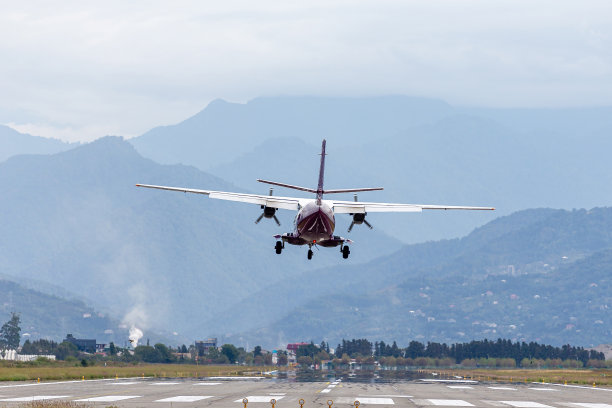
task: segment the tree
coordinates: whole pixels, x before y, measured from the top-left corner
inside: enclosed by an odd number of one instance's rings
[[[13,312],[11,318],[0,329],[0,347],[12,349],[16,349],[19,347],[20,339],[20,333],[21,329],[19,325],[20,323],[20,318],[19,314]]]
[[[78,348],[73,344],[69,342],[61,342],[63,343],[59,344],[55,353],[57,359],[60,360],[65,360],[66,358],[71,356],[74,357],[78,355]]]
[[[222,347],[221,353],[226,356],[230,363],[235,363],[239,353],[237,348],[234,345],[230,344],[224,344]]]
[[[255,346],[254,350],[253,351],[253,356],[256,357],[261,355],[262,354],[262,350],[261,346]]]

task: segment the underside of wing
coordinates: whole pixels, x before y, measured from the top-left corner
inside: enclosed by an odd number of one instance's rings
[[[376,212],[420,212],[423,210],[495,210],[491,207],[454,206],[434,205],[408,204],[394,203],[361,202],[349,201],[333,201],[329,200],[328,204],[333,207],[335,213],[347,213],[352,214]]]
[[[278,209],[297,210],[299,209],[301,201],[306,201],[308,200],[292,197],[286,197],[263,195],[207,190],[190,189],[188,188],[150,185],[137,184],[136,186],[141,187],[165,190],[182,192],[208,195],[210,198],[231,201],[242,202],[276,208]]]

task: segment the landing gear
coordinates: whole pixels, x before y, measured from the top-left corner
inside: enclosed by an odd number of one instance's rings
[[[276,254],[281,254],[283,247],[283,243],[282,245],[281,241],[277,241],[275,246]]]
[[[341,250],[342,254],[342,257],[345,259],[347,259],[350,253],[350,251],[349,246],[345,246],[347,245],[343,246]]]
[[[307,254],[308,260],[311,260],[313,255],[313,251],[310,249],[309,249]]]

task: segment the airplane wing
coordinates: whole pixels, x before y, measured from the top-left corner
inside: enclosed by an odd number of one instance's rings
[[[306,199],[291,197],[286,197],[262,195],[228,192],[195,189],[152,185],[136,184],[137,187],[149,188],[206,195],[214,199],[242,202],[276,208],[279,209],[298,210],[301,202],[305,205]]]
[[[335,213],[348,213],[353,214],[375,212],[422,212],[422,210],[495,210],[491,207],[452,206],[436,205],[407,204],[391,203],[365,202],[324,200],[333,208]]]

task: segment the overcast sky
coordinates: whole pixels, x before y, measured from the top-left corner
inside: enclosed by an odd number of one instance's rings
[[[612,1],[463,0],[281,1],[59,1],[0,1],[0,122],[24,132],[67,140],[91,140],[107,134],[136,136],[156,126],[176,123],[200,111],[213,99],[219,98],[242,103],[257,96],[296,95],[351,96],[401,94],[441,98],[455,105],[499,106],[579,106],[612,105]]]

